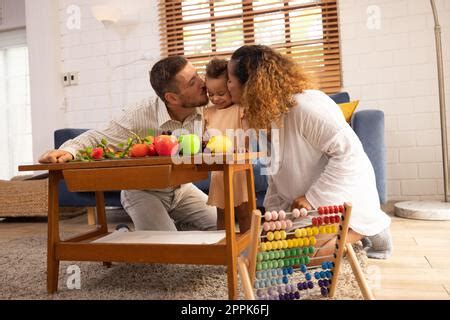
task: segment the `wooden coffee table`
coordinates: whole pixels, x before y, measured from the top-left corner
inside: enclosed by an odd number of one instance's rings
[[[246,170],[249,207],[249,215],[256,207],[252,161],[258,157],[257,153],[221,155],[223,164],[212,163],[212,155],[197,155],[189,158],[189,163],[174,164],[171,157],[155,157],[87,162],[73,162],[57,164],[40,164],[19,166],[19,171],[29,171],[48,170],[49,174],[47,277],[47,292],[56,293],[58,286],[59,261],[101,261],[107,263],[116,262],[227,265],[229,299],[237,299],[237,259],[241,252],[248,246],[249,232],[242,234],[236,233],[235,228],[233,181],[234,172]],[[115,190],[163,188],[177,186],[181,184],[206,179],[209,171],[224,171],[225,211],[225,238],[214,244],[171,244],[159,243],[155,244],[129,243],[99,243],[94,241],[109,234],[105,211],[104,192]],[[97,222],[96,229],[64,240],[60,239],[59,221],[58,184],[61,179],[65,180],[68,190],[72,192],[94,191],[96,196]]]

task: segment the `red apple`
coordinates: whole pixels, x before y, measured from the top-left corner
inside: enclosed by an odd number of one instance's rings
[[[152,144],[149,144],[148,147],[148,151],[147,155],[151,156],[155,156],[159,154],[157,152],[155,146],[152,142]]]
[[[176,137],[171,135],[159,135],[161,136],[157,136],[154,140],[154,144],[156,149],[157,154],[161,156],[171,156],[177,153],[178,151],[178,141]]]
[[[142,143],[143,144],[136,144],[132,146],[129,153],[131,157],[145,157],[148,153],[148,147],[147,145]]]

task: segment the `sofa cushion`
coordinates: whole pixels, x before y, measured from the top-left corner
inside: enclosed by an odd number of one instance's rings
[[[350,98],[348,93],[346,92],[340,92],[335,94],[329,95],[330,98],[335,101],[336,104],[345,103],[350,102]]]

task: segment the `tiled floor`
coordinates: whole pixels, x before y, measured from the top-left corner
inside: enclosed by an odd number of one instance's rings
[[[450,221],[430,221],[410,220],[392,217],[392,225],[391,229],[394,243],[394,251],[392,257],[388,260],[370,260],[369,269],[369,283],[377,299],[450,299]],[[0,243],[21,237],[46,234],[46,223],[43,219],[32,221],[0,221]],[[62,220],[61,229],[68,232],[78,232],[86,230],[86,214],[74,218]],[[123,221],[129,222],[127,217],[116,213],[111,220],[110,228]]]

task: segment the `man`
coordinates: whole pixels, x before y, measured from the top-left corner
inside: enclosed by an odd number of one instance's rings
[[[109,144],[116,145],[127,140],[131,131],[145,134],[149,128],[158,133],[180,129],[184,129],[194,133],[194,128],[202,128],[202,111],[200,107],[206,105],[208,100],[204,81],[200,78],[192,64],[182,57],[178,56],[172,56],[158,61],[153,67],[150,73],[150,81],[153,88],[159,98],[150,99],[127,110],[119,120],[110,122],[108,126],[102,131],[90,130],[75,138],[66,142],[57,150],[48,151],[40,157],[39,162],[44,163],[61,163],[73,159],[78,150],[91,146],[95,146],[102,138],[106,138]],[[165,230],[169,231],[184,230],[214,230],[216,225],[216,208],[206,205],[207,196],[191,183],[172,188],[147,190],[125,190],[121,192],[121,203],[133,221],[136,230]]]

